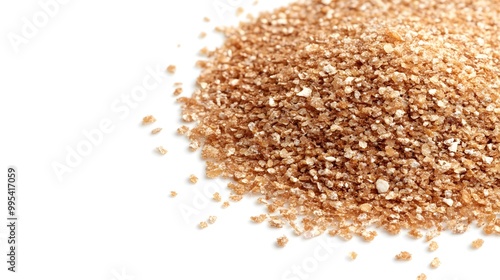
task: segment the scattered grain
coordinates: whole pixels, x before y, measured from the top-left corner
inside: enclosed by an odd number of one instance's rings
[[[431,268],[436,268],[440,266],[441,264],[440,260],[438,259],[440,258],[435,257],[431,262],[430,264]]]
[[[174,191],[171,191],[170,194],[171,197],[176,197],[178,193]]]
[[[158,146],[160,147],[157,147],[157,151],[162,155],[166,155],[168,151],[162,146]]]
[[[173,93],[175,95],[173,96],[178,96],[178,95],[182,94],[183,90],[181,87],[179,87],[175,89]]]
[[[473,249],[478,249],[483,246],[484,242],[484,240],[482,239],[477,239],[473,241],[471,246],[472,246]]]
[[[266,214],[262,214],[258,216],[254,216],[250,217],[251,220],[256,223],[261,223],[267,219],[267,215]]]
[[[427,276],[423,273],[421,274],[417,277],[417,280],[427,280]]]
[[[163,128],[156,128],[151,131],[152,134],[156,134],[160,132],[162,129]]]
[[[236,10],[236,16],[241,16],[244,12],[244,8],[242,7],[238,7]]]
[[[176,66],[174,65],[169,65],[167,68],[167,72],[171,74],[174,74],[176,71]]]
[[[357,253],[353,251],[354,252],[351,252],[350,251],[349,256],[351,260],[355,260],[357,258],[358,254]]]
[[[439,247],[437,242],[433,241],[432,240],[429,244],[428,249],[431,252],[433,252],[437,250],[438,248]]]
[[[288,242],[289,241],[287,237],[283,235],[282,237],[277,238],[277,245],[280,247],[285,247]]]
[[[208,227],[208,226],[207,222],[203,221],[199,223],[199,227],[202,229],[204,229],[204,228]]]
[[[198,177],[194,175],[190,175],[189,177],[189,181],[193,184],[196,184],[198,181]]]
[[[144,117],[142,123],[144,125],[150,124],[155,122],[157,120],[151,115],[147,115],[149,116]]]
[[[214,224],[217,219],[217,217],[215,216],[209,216],[208,221],[209,224]]]
[[[403,261],[409,261],[413,258],[412,257],[410,253],[406,251],[402,251],[402,252],[398,254],[395,256],[396,260]]]

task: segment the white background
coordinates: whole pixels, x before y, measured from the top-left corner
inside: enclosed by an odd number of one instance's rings
[[[498,252],[500,241],[498,237],[484,237],[475,229],[459,236],[445,234],[437,238],[440,248],[434,253],[429,253],[423,240],[413,240],[404,234],[393,238],[381,233],[371,244],[355,238],[348,243],[325,235],[308,241],[294,236],[289,229],[271,229],[265,224],[255,225],[248,217],[265,211],[252,197],[223,209],[207,197],[217,188],[227,197],[224,182],[204,179],[202,162],[198,153],[188,153],[187,141],[174,133],[179,124],[179,107],[172,94],[174,82],[184,82],[184,95],[191,93],[198,72],[193,66],[197,58],[197,51],[204,46],[217,46],[222,37],[212,32],[215,26],[236,23],[236,6],[255,11],[281,5],[287,1],[267,1],[254,7],[251,0],[192,0],[174,1],[158,0],[124,1],[70,0],[50,7],[51,15],[45,23],[43,4],[50,0],[0,2],[0,80],[0,177],[3,181],[0,195],[1,217],[6,217],[6,170],[9,165],[18,166],[18,273],[7,272],[6,219],[2,218],[0,230],[0,279],[104,279],[108,280],[201,279],[412,279],[424,271],[430,279],[451,280],[480,279],[498,279]],[[68,149],[74,150],[85,141],[84,131],[95,131],[103,120],[111,121],[112,127],[80,162],[75,162],[59,180],[53,168],[54,163],[67,164]],[[126,106],[122,99],[131,97],[153,70],[161,73],[158,80],[149,79],[151,86],[140,101]],[[394,261],[394,255],[403,250],[411,251],[414,260],[404,263]],[[199,231],[196,224],[210,215],[218,216],[217,223]],[[291,238],[288,246],[279,250],[275,245],[275,239],[284,234]],[[470,250],[470,242],[478,237],[486,239],[484,247],[476,251]],[[145,127],[140,124],[143,116],[153,114],[158,120],[154,125]],[[177,64],[178,70],[174,76],[166,75],[164,70],[168,64]],[[436,256],[442,260],[442,266],[433,270],[428,264]],[[166,156],[161,156],[153,150],[160,144],[170,151]],[[197,185],[188,184],[189,174],[197,174],[201,178]],[[353,250],[359,254],[357,261],[350,261],[347,256]],[[164,127],[159,135],[150,135],[151,128]],[[168,196],[171,189],[180,193],[175,199]],[[197,38],[202,30],[209,34],[204,40]],[[35,23],[36,30],[29,30],[27,22]],[[213,19],[209,24],[202,20],[205,15]]]

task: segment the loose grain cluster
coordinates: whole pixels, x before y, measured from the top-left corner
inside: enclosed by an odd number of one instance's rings
[[[413,230],[412,236],[421,237],[420,229],[430,231],[426,238],[430,239],[444,229],[462,234],[474,221],[488,234],[500,234],[500,151],[500,31],[497,22],[500,17],[500,2],[496,0],[476,1],[457,0],[343,1],[303,0],[260,16],[235,28],[225,28],[226,41],[220,48],[207,53],[208,59],[197,64],[203,69],[197,81],[198,88],[191,97],[181,97],[183,121],[196,123],[191,131],[178,130],[189,137],[191,150],[201,149],[202,156],[206,161],[206,174],[210,179],[220,176],[233,179],[229,186],[234,195],[257,194],[266,205],[271,226],[289,224],[297,234],[311,237],[325,232],[348,239],[357,234],[372,240],[376,234],[366,231],[369,225],[380,227],[395,235],[403,229]]]

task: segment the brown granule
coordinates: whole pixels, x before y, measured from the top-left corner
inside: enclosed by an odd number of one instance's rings
[[[215,216],[209,216],[208,221],[209,224],[214,224],[217,219],[217,217]]]
[[[145,125],[150,124],[155,122],[157,120],[151,115],[147,115],[149,116],[145,116],[143,119],[142,124]]]
[[[259,15],[254,21],[223,29],[226,39],[222,46],[208,54],[207,59],[196,64],[203,69],[197,80],[198,87],[191,97],[181,97],[183,121],[195,123],[189,137],[191,151],[201,148],[208,176],[232,179],[229,189],[239,195],[257,195],[265,198],[269,212],[279,216],[299,234],[315,236],[324,232],[347,239],[373,225],[395,235],[403,229],[431,231],[428,241],[445,229],[462,234],[475,222],[488,234],[500,233],[500,221],[496,216],[500,211],[500,121],[500,40],[498,36],[498,17],[500,6],[497,0],[475,1],[458,0],[442,1],[423,0],[409,1],[333,1],[305,0]]]
[[[430,264],[431,268],[436,268],[440,266],[441,264],[440,260],[438,259],[440,258],[435,257],[431,262]]]
[[[289,240],[288,239],[286,236],[282,236],[282,237],[277,238],[277,245],[280,247],[285,247]]]
[[[268,221],[270,226],[274,228],[282,228],[284,225],[284,221],[276,217],[273,217]]]
[[[484,242],[484,240],[482,239],[477,239],[473,241],[471,245],[473,249],[478,249],[483,246]]]
[[[183,83],[181,82],[176,82],[172,85],[175,87],[179,87],[183,85]]]
[[[199,227],[202,229],[204,229],[204,228],[208,227],[208,226],[207,222],[203,221],[199,223]]]
[[[426,243],[427,242],[440,235],[440,232],[435,229],[427,231],[425,238]]]
[[[433,241],[432,240],[429,244],[428,249],[431,252],[433,252],[437,250],[438,248],[439,247],[437,242]]]
[[[229,198],[231,201],[236,202],[237,202],[243,199],[243,196],[239,195],[230,195]]]
[[[177,196],[177,192],[173,191],[171,191],[170,194],[171,197],[176,197]]]
[[[230,206],[230,203],[227,201],[225,201],[224,203],[223,201],[222,208],[226,208]]]
[[[183,90],[181,87],[179,87],[175,89],[173,93],[175,95],[173,96],[178,96],[178,95],[182,94]]]
[[[412,259],[412,255],[408,252],[406,251],[402,251],[402,252],[398,254],[395,256],[396,260],[403,261],[410,261]]]
[[[166,155],[168,151],[164,148],[162,146],[158,146],[160,147],[157,147],[157,151],[162,155]]]
[[[378,235],[376,231],[362,231],[361,234],[361,238],[362,236],[363,240],[368,242],[373,241],[376,236]]]
[[[413,229],[408,232],[408,234],[412,237],[416,239],[422,238],[423,236],[423,235],[421,231],[417,229]]]
[[[200,49],[199,54],[204,56],[208,56],[209,54],[209,49],[206,47],[202,47],[204,48]]]
[[[217,202],[220,202],[222,200],[221,195],[217,192],[216,191],[213,195],[213,200]]]
[[[262,215],[254,216],[250,217],[251,220],[256,223],[261,223],[267,219],[267,215],[265,214],[260,214]]]
[[[160,132],[162,129],[163,128],[156,128],[151,131],[152,134],[156,134]]]
[[[173,74],[176,72],[176,66],[174,65],[169,65],[166,70],[167,70],[168,73]]]
[[[177,129],[177,133],[180,135],[184,135],[188,133],[189,131],[189,127],[185,126],[182,126]]]
[[[206,32],[202,32],[199,34],[199,38],[202,39],[206,37],[207,35],[207,33]]]
[[[242,7],[238,7],[236,10],[236,16],[241,16],[244,12],[244,8]]]
[[[427,276],[426,275],[422,273],[423,274],[420,274],[417,278],[417,280],[427,280]]]
[[[351,252],[350,251],[349,256],[351,260],[355,260],[357,257],[359,255],[355,252]]]
[[[205,22],[210,22],[211,21],[209,17],[204,17],[203,20]]]
[[[190,175],[189,177],[189,181],[193,184],[196,184],[198,181],[198,177],[194,175]]]

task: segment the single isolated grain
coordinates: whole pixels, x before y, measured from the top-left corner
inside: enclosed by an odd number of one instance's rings
[[[500,234],[500,187],[500,44],[498,22],[500,0],[470,1],[399,0],[377,1],[302,0],[259,16],[236,27],[220,28],[225,34],[225,42],[196,64],[202,69],[193,96],[178,98],[182,105],[182,120],[194,124],[188,135],[190,151],[201,150],[208,178],[222,177],[233,180],[228,186],[236,195],[254,195],[265,199],[268,213],[291,227],[296,234],[311,237],[325,232],[347,239],[357,236],[373,238],[366,228],[374,226],[395,234],[403,230],[416,230],[414,236],[420,238],[420,231],[430,231],[425,240],[430,240],[444,229],[463,234],[473,222],[487,234]]]
[[[354,252],[351,252],[350,251],[349,256],[351,260],[355,260],[357,258],[358,254],[357,253],[353,251]]]
[[[439,267],[441,263],[439,259],[440,258],[435,257],[431,262],[430,264],[431,268],[435,268]]]
[[[402,251],[402,252],[398,254],[395,256],[396,260],[403,261],[410,261],[412,259],[412,255],[408,252],[406,251]]]
[[[209,216],[208,221],[209,224],[214,224],[217,219],[217,217],[215,216]]]
[[[417,280],[427,280],[427,276],[423,273],[421,274],[417,277]]]
[[[155,117],[151,115],[147,115],[149,116],[145,116],[143,119],[142,124],[145,125],[153,123],[156,121]]]
[[[196,184],[198,181],[198,177],[194,175],[190,175],[189,177],[189,181],[193,184]]]
[[[432,252],[436,251],[439,247],[437,242],[433,241],[432,240],[429,244],[428,249],[431,253]]]
[[[473,241],[471,245],[473,249],[478,249],[483,246],[484,242],[484,240],[482,239],[477,239]]]
[[[160,132],[162,129],[163,128],[156,128],[151,131],[152,134],[156,134]]]
[[[199,223],[199,227],[202,229],[205,229],[207,226],[208,228],[208,226],[207,222],[203,221]]]
[[[179,87],[175,89],[173,93],[175,95],[173,96],[177,96],[181,94],[182,94],[183,90],[183,89]]]
[[[213,200],[217,202],[220,202],[222,200],[221,195],[217,192],[216,191],[213,195]]]
[[[280,247],[285,247],[289,240],[288,239],[286,236],[282,236],[282,237],[277,238],[277,245]]]
[[[169,65],[166,70],[167,70],[168,73],[173,74],[176,72],[176,66],[174,65]]]
[[[162,155],[166,155],[168,151],[162,146],[158,146],[160,147],[157,147],[157,151]]]

